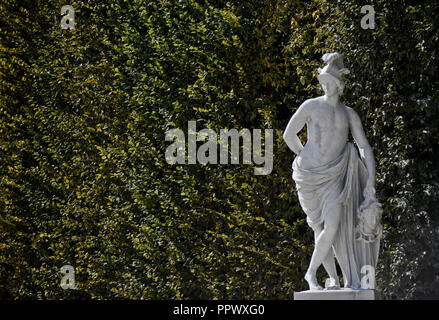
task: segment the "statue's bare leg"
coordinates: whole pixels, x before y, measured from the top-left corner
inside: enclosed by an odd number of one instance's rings
[[[318,267],[325,262],[328,264],[327,273],[331,272],[333,276],[336,276],[335,261],[330,262],[328,257],[332,257],[332,247],[338,228],[342,207],[339,205],[335,205],[331,207],[326,216],[323,229],[318,236],[315,242],[315,247],[309,267],[304,279],[308,282],[310,290],[322,290],[323,288],[318,284],[316,274]]]
[[[328,289],[337,289],[341,286],[340,285],[339,279],[337,274],[335,262],[332,250],[332,246],[328,254],[322,263],[329,277],[329,284]],[[318,237],[322,231],[324,229],[320,227],[321,228],[317,228],[314,232],[315,237],[315,241],[316,243]]]

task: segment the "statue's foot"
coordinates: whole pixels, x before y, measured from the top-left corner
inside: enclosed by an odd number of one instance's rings
[[[357,285],[348,285],[350,286],[345,286],[345,289],[352,290],[360,290],[362,289],[361,286]]]
[[[308,282],[309,288],[310,291],[314,291],[323,290],[323,289],[318,283],[316,276],[307,272],[305,276],[305,280]]]
[[[325,289],[328,290],[339,290],[340,288],[340,283],[338,278],[328,278],[325,283]]]

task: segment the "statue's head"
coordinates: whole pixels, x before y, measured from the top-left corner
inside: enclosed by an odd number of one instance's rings
[[[322,76],[324,77],[319,77],[319,82],[322,87],[323,91],[324,91],[326,96],[330,97],[334,95],[339,95],[340,97],[343,92],[344,87],[344,83],[343,81],[339,81],[329,76]]]
[[[349,73],[348,69],[344,68],[342,55],[338,53],[326,53],[322,58],[326,65],[323,69],[319,68],[318,71],[319,72],[318,79],[324,91],[327,96],[331,96],[336,94],[341,95],[344,89],[344,80],[343,75]]]

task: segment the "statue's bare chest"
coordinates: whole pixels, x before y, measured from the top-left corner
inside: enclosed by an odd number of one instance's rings
[[[310,119],[310,125],[315,126],[325,133],[332,133],[347,134],[348,129],[349,125],[348,114],[347,116],[346,108],[342,105],[335,107],[325,103],[321,103],[312,113]]]

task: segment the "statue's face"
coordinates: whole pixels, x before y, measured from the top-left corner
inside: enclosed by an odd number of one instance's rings
[[[335,80],[330,79],[329,77],[326,77],[320,80],[320,82],[321,86],[325,93],[328,97],[339,94],[339,89],[337,84]]]

